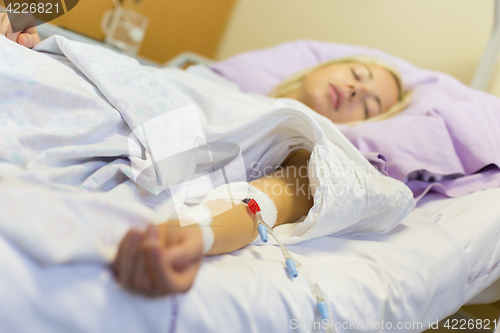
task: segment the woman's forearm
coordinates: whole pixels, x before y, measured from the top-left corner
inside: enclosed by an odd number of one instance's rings
[[[232,252],[249,244],[258,236],[257,227],[253,220],[253,217],[249,214],[247,206],[242,203],[238,204],[231,208],[227,206],[232,204],[223,200],[215,200],[203,204],[207,207],[212,210],[212,215],[216,214],[218,210],[226,210],[220,214],[214,216],[210,226],[200,226],[203,227],[211,227],[214,234],[214,242],[212,248],[208,251],[207,255],[214,255]]]
[[[280,168],[269,175],[253,181],[250,184],[261,191],[267,194],[272,200],[276,206],[277,212],[277,220],[274,226],[293,222],[302,216],[308,213],[313,204],[313,199],[310,195],[309,188],[309,180],[307,174],[308,163],[310,156],[310,152],[304,149],[295,152],[291,158],[286,160]]]
[[[307,164],[310,154],[307,150],[300,150],[292,155],[281,168],[266,176],[253,181],[250,184],[270,197],[277,209],[277,220],[275,225],[293,222],[302,216],[307,214],[313,203],[308,190],[309,184],[307,174]],[[214,255],[231,252],[247,245],[258,236],[257,227],[246,205],[242,204],[234,205],[223,200],[215,200],[204,203],[212,212],[213,219],[211,226],[214,236],[214,243],[207,255]]]
[[[195,224],[182,227],[178,220],[172,220],[157,226],[151,226],[145,231],[131,229],[121,241],[116,258],[112,264],[114,274],[123,287],[153,295],[163,295],[187,291],[194,281],[203,256],[203,235],[199,228],[208,227],[212,229],[214,234],[214,243],[207,255],[213,255],[232,252],[249,244],[258,236],[257,227],[246,205],[242,203],[235,204],[222,200],[213,200],[203,204],[212,211],[213,220],[210,226],[203,226]],[[308,196],[307,163],[310,153],[302,150],[290,155],[285,161],[282,168],[269,175],[251,182],[253,186],[267,194],[277,207],[277,220],[275,225],[292,222],[302,215],[307,214],[312,205],[312,198]]]

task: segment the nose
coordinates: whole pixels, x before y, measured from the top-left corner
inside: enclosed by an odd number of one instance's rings
[[[351,99],[358,98],[362,98],[368,93],[368,89],[365,85],[361,83],[357,83],[357,84],[348,85],[349,91],[349,98]]]

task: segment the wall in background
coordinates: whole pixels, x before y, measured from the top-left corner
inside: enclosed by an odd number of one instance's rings
[[[445,72],[468,84],[489,38],[493,22],[493,0],[420,0],[416,1],[402,0],[238,0],[217,53],[217,59],[220,60],[244,51],[271,46],[279,43],[296,39],[311,39],[370,46],[401,57],[421,67]],[[497,86],[500,92],[500,80]]]

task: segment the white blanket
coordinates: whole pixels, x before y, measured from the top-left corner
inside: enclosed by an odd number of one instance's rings
[[[118,242],[131,226],[140,228],[172,217],[186,204],[200,202],[213,188],[223,184],[226,176],[231,181],[250,181],[274,170],[292,150],[302,147],[312,151],[308,169],[314,205],[303,222],[289,225],[278,231],[287,244],[331,234],[341,236],[384,233],[396,226],[414,207],[413,196],[405,184],[379,174],[328,120],[299,103],[286,99],[257,98],[231,90],[185,72],[142,67],[134,60],[99,47],[69,41],[61,37],[50,38],[37,46],[37,52],[26,49],[0,36],[0,80],[2,84],[0,106],[0,231],[41,262],[46,264],[76,261],[106,262],[113,258]],[[232,143],[238,149],[230,155],[223,151],[207,160],[207,143]],[[176,155],[175,163],[166,161]],[[221,169],[227,172],[222,178]]]

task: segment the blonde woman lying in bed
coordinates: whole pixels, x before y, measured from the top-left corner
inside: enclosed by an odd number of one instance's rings
[[[247,207],[242,203],[226,211],[228,203],[223,200],[213,200],[203,204],[212,212],[213,220],[210,226],[214,237],[212,246],[204,252],[204,241],[202,229],[198,223],[181,228],[178,221],[169,221],[158,226],[151,226],[144,232],[137,230],[130,230],[120,243],[117,256],[111,266],[118,280],[124,287],[152,295],[162,295],[186,291],[192,286],[203,256],[228,253],[250,244],[258,235],[257,228]],[[298,100],[336,123],[352,123],[385,119],[402,110],[406,103],[402,93],[400,80],[396,72],[386,65],[372,59],[351,58],[329,62],[295,75],[278,86],[272,95],[276,97],[285,97]],[[277,217],[274,226],[292,222],[307,214],[313,204],[312,198],[302,188],[308,188],[309,184],[307,173],[292,171],[307,168],[310,152],[303,149],[291,153],[281,165],[281,169],[252,182],[249,184],[276,207]],[[18,34],[10,32],[6,14],[0,14],[0,33],[10,39],[28,47],[36,45],[39,40],[35,27]],[[281,191],[270,191],[277,188],[285,189]]]
[[[131,230],[122,241],[113,268],[118,280],[125,287],[152,294],[161,295],[178,292],[185,292],[192,286],[203,256],[228,253],[248,245],[258,236],[257,227],[246,205],[242,203],[216,216],[217,212],[226,210],[228,203],[222,200],[215,200],[204,203],[212,212],[213,220],[210,227],[201,227],[196,224],[181,228],[178,221],[169,221],[158,227],[151,226],[146,232]],[[335,122],[353,122],[386,117],[396,113],[402,108],[400,82],[395,73],[376,63],[346,61],[328,64],[304,74],[295,89],[289,89],[298,81],[294,78],[286,81],[277,88],[275,95],[297,99]],[[256,190],[261,191],[271,199],[277,209],[277,219],[274,226],[293,222],[307,213],[313,205],[313,200],[307,193],[309,181],[306,173],[295,171],[307,168],[310,152],[304,149],[291,153],[282,164],[280,169],[250,183]],[[204,243],[201,228],[211,228],[214,235],[214,241],[209,251],[203,254]]]

